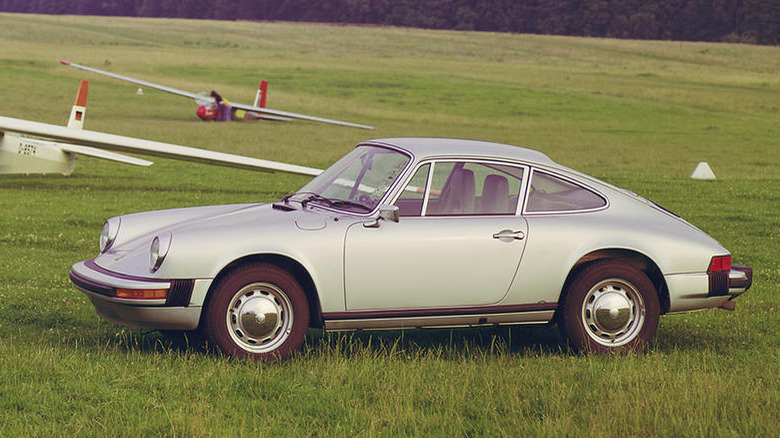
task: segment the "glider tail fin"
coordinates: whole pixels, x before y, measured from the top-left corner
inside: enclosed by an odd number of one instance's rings
[[[88,90],[89,83],[88,80],[82,80],[80,84],[67,126],[67,128],[74,129],[82,129],[86,109]]]
[[[268,84],[266,80],[262,80],[259,85],[255,98],[253,106],[258,107],[265,108],[266,104],[267,90]]]

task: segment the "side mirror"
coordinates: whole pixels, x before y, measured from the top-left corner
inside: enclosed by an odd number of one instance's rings
[[[399,222],[399,208],[394,205],[381,205],[379,212],[379,218],[389,221],[395,222]]]
[[[380,220],[383,220],[395,222],[399,222],[399,208],[394,205],[381,205],[379,211],[379,217],[371,222],[364,223],[363,226],[366,228],[378,228],[380,225]]]

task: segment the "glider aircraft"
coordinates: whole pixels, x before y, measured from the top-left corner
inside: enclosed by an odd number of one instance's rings
[[[215,92],[207,92],[193,93],[109,72],[94,68],[65,61],[59,61],[64,65],[122,80],[146,87],[193,99],[198,104],[197,115],[203,120],[225,121],[230,120],[255,119],[264,119],[282,121],[289,121],[294,118],[365,129],[374,129],[374,127],[365,125],[272,109],[265,107],[265,103],[267,92],[267,81],[261,81],[253,105],[238,104],[225,101]],[[220,117],[221,111],[229,111],[229,117]]]
[[[323,171],[318,169],[202,149],[92,131],[83,129],[88,90],[88,81],[82,80],[66,127],[7,117],[0,116],[0,174],[23,174],[60,173],[67,176],[74,170],[77,155],[84,155],[139,166],[151,166],[153,162],[122,154],[122,152],[261,171],[290,173],[311,176],[315,176]]]

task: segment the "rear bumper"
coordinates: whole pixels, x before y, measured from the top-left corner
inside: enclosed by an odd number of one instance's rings
[[[70,278],[75,287],[87,295],[99,315],[105,320],[125,326],[150,329],[191,330],[197,328],[201,312],[201,306],[191,305],[190,300],[196,282],[192,280],[160,280],[126,276],[102,269],[91,260],[74,264],[70,272]],[[168,294],[166,299],[136,299],[120,298],[116,296],[117,289],[168,289]]]
[[[728,294],[732,296],[732,298],[747,291],[752,285],[752,279],[753,271],[751,267],[734,265],[729,273],[728,288]]]
[[[719,276],[714,278],[711,274],[703,273],[675,274],[664,276],[669,293],[670,303],[669,313],[678,313],[710,308],[718,308],[747,291],[752,285],[752,268],[743,266],[732,266],[731,270],[719,272]],[[726,307],[733,308],[733,302]]]

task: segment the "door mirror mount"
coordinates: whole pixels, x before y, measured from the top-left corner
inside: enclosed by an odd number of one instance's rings
[[[399,210],[398,206],[394,205],[381,205],[379,211],[379,218],[389,221],[395,222],[399,222]]]
[[[380,220],[395,222],[399,222],[399,208],[394,205],[381,205],[379,209],[379,215],[377,219],[371,221],[363,224],[364,228],[378,228],[380,225]]]

